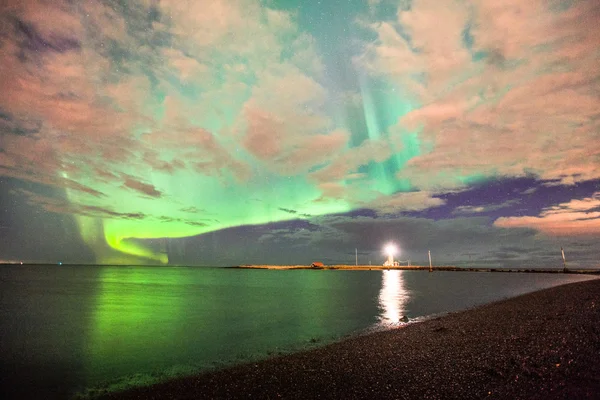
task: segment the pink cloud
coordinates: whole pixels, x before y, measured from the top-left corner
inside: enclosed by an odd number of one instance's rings
[[[432,197],[432,193],[425,191],[420,191],[416,192],[412,192],[398,193],[387,196],[381,196],[374,200],[364,204],[365,208],[373,209],[382,214],[396,213],[406,211],[417,211],[424,210],[429,208],[441,206],[445,204],[445,200],[436,197]]]
[[[462,44],[462,35],[469,18],[469,7],[462,1],[447,1],[442,8],[435,0],[417,0],[408,11],[399,10],[395,21],[378,22],[370,25],[378,36],[377,41],[367,46],[365,52],[356,59],[357,63],[375,75],[392,77],[394,81],[422,101],[427,102],[435,98],[447,85],[464,78],[465,66],[469,64],[472,56]],[[427,73],[427,82],[423,83],[418,79],[423,73]],[[410,39],[406,40],[404,35],[408,35]]]
[[[333,154],[346,146],[349,134],[341,130],[333,130],[333,121],[322,111],[326,93],[322,86],[293,66],[289,65],[277,71],[260,74],[258,84],[252,89],[252,95],[244,105],[244,112],[238,120],[238,129],[241,133],[241,142],[245,149],[273,172],[281,174],[297,174],[305,172],[311,167],[324,162]]]
[[[539,216],[509,217],[501,217],[494,222],[495,226],[507,228],[532,228],[553,236],[584,235],[596,235],[600,234],[600,210],[600,192],[596,192],[592,197],[581,199],[575,199],[568,202],[544,209]]]
[[[297,172],[299,169],[303,170],[330,160],[332,155],[337,153],[346,146],[349,138],[348,133],[342,130],[336,130],[327,134],[320,134],[307,137],[299,141],[297,145],[287,154],[281,157],[277,161],[278,165],[285,171]]]
[[[248,127],[244,138],[243,143],[247,150],[256,157],[263,160],[273,159],[281,153],[283,144],[282,143],[286,128],[284,122],[280,119],[268,112],[257,109],[246,108],[245,112]]]
[[[197,80],[203,77],[210,78],[209,74],[210,72],[208,67],[202,64],[194,58],[186,55],[180,50],[170,48],[162,49],[164,55],[168,62],[171,68],[175,69],[178,73],[179,77],[184,81],[192,79]]]
[[[5,1],[0,4],[0,14],[9,15],[16,17],[34,25],[35,29],[44,37],[60,36],[65,37],[80,37],[84,30],[81,20],[74,12],[75,5],[67,1],[56,0],[49,4],[45,1],[33,0],[24,0],[20,1]]]
[[[392,153],[389,143],[382,140],[366,140],[357,147],[351,148],[341,152],[332,152],[331,162],[326,166],[310,174],[311,178],[318,182],[332,182],[361,177],[353,174],[360,166],[367,164],[372,161],[377,162],[382,162],[391,157]]]
[[[204,47],[214,46],[226,38],[231,31],[246,29],[254,22],[252,16],[259,13],[259,9],[248,2],[244,3],[237,0],[232,1],[226,0],[210,0],[200,3],[193,1],[166,0],[161,2],[160,7],[168,19],[176,21],[171,30],[175,35],[187,38],[197,46]]]
[[[130,176],[126,176],[124,181],[123,186],[138,192],[144,195],[156,198],[161,197],[162,194],[159,190],[158,191],[154,185],[142,182]]]
[[[597,57],[600,40],[599,30],[592,28],[600,15],[600,9],[594,1],[576,2],[565,10],[550,10],[547,2],[535,0],[526,4],[518,0],[498,2],[451,2],[448,7],[440,7],[428,1],[416,0],[409,11],[399,11],[398,20],[371,25],[379,37],[356,61],[370,72],[408,90],[422,106],[404,116],[390,131],[419,130],[425,152],[410,161],[398,177],[411,179],[421,188],[450,188],[456,186],[455,175],[484,174],[522,176],[533,172],[543,179],[557,179],[567,183],[600,178],[600,142],[597,135],[600,124],[597,117],[600,70]],[[463,33],[468,25],[473,39],[471,53],[463,41]],[[488,56],[479,60],[473,56],[477,51]],[[401,31],[409,35],[410,41],[401,35]]]
[[[327,182],[329,183],[323,183],[318,185],[318,187],[322,193],[322,197],[316,200],[318,202],[323,201],[326,199],[338,199],[345,198],[347,191],[345,186],[339,183]]]

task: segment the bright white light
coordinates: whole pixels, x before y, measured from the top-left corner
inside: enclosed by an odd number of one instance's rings
[[[397,253],[398,249],[397,248],[394,244],[390,243],[385,246],[385,253],[389,255],[393,255]]]

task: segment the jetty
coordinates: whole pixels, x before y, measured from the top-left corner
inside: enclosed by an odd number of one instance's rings
[[[559,273],[582,274],[593,274],[600,275],[600,269],[586,268],[582,268],[566,269],[562,267],[550,268],[481,268],[449,266],[438,266],[408,265],[394,266],[370,265],[348,265],[341,264],[337,265],[321,265],[317,266],[307,265],[240,265],[227,268],[250,269],[283,270],[408,270],[431,271],[476,272],[493,272],[516,273]]]

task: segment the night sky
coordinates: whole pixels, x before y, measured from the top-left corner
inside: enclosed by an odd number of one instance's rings
[[[0,260],[53,263],[232,265],[247,263],[354,263],[356,248],[360,264],[383,263],[382,246],[393,241],[400,249],[399,259],[423,264],[430,249],[436,264],[501,267],[561,267],[560,247],[564,247],[569,267],[600,267],[600,3],[595,0],[412,1],[408,0],[229,0],[61,1],[7,0],[0,3]]]

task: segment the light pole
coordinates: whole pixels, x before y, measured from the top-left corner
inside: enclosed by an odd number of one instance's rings
[[[428,250],[429,266],[429,272],[432,272],[432,265],[431,256],[431,252],[432,251]]]

